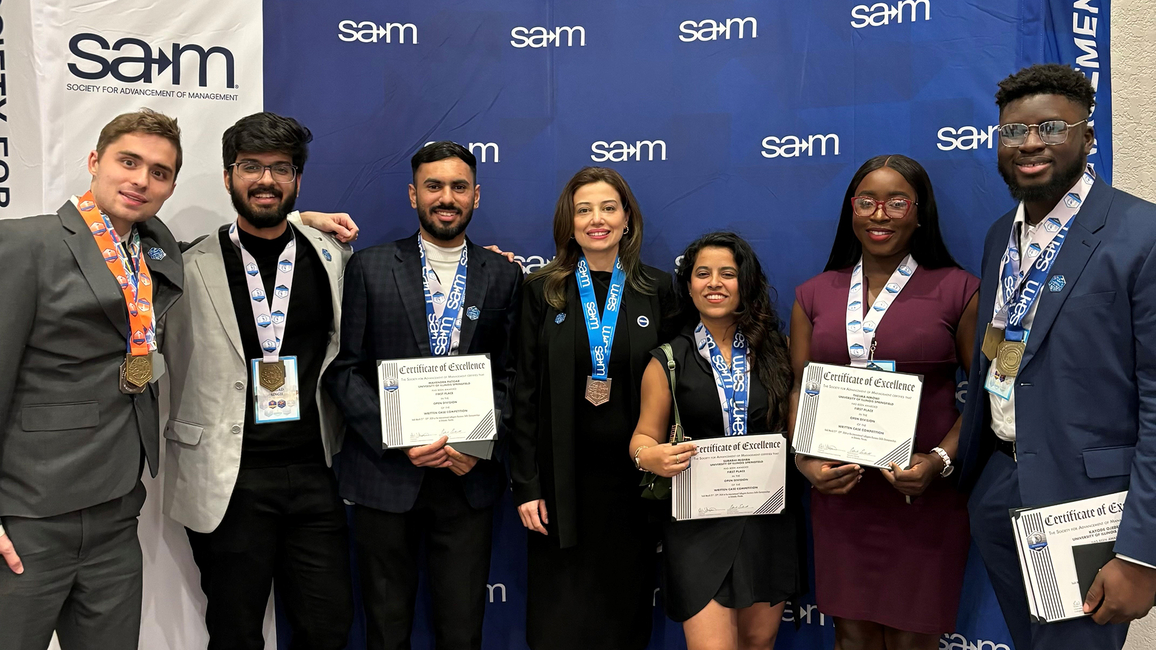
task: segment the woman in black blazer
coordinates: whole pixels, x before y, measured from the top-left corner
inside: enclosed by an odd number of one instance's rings
[[[629,441],[639,414],[639,387],[651,350],[667,339],[664,316],[675,302],[670,275],[640,262],[643,220],[634,196],[624,179],[613,169],[588,167],[572,177],[560,196],[553,219],[557,258],[527,279],[523,289],[510,459],[514,495],[523,525],[528,529],[527,643],[535,650],[607,648],[639,650],[649,644],[657,537],[639,488],[640,474],[620,450]]]

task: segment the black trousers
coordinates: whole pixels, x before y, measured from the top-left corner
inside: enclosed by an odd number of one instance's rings
[[[208,650],[265,650],[262,626],[271,586],[275,584],[291,626],[293,650],[339,650],[345,647],[353,616],[352,594],[346,516],[332,471],[321,463],[241,470],[222,524],[209,534],[187,531],[194,558],[201,572],[201,586],[207,597],[206,622],[210,638]]]
[[[16,576],[0,561],[0,648],[7,650],[43,650],[48,647],[54,628],[63,650],[137,650],[139,637],[142,599],[142,552],[137,536],[138,515],[145,499],[145,487],[139,481],[130,493],[108,502],[73,512],[45,518],[4,517],[3,525],[24,565],[24,573]]]
[[[354,506],[353,528],[366,617],[368,650],[409,650],[419,576],[419,551],[425,543],[436,650],[480,650],[482,641],[482,629],[490,561],[493,507],[474,509],[469,504],[458,479],[449,469],[427,470],[415,506],[407,513],[390,513],[363,506]]]

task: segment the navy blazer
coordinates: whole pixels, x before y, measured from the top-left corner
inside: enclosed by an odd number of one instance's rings
[[[344,447],[334,462],[342,498],[387,512],[403,513],[412,508],[427,469],[414,466],[402,450],[383,450],[376,361],[431,356],[429,345],[417,234],[408,238],[360,250],[353,254],[345,270],[341,331],[341,350],[322,378],[325,386],[345,417],[346,424],[355,435],[346,435]],[[514,364],[510,348],[511,334],[518,315],[522,274],[519,266],[466,240],[469,250],[464,308],[478,307],[480,316],[476,320],[463,316],[459,346],[460,354],[490,354],[493,373],[495,406],[502,414],[493,460],[479,460],[474,469],[460,478],[469,504],[476,509],[495,504],[507,486],[501,459],[504,431],[508,428]]]
[[[1066,281],[1058,291],[1043,287],[1016,383],[1016,434],[1020,495],[1024,506],[1035,506],[1129,490],[1115,552],[1151,564],[1156,564],[1156,250],[1156,205],[1116,189],[1100,178],[1092,186],[1049,272],[1049,279],[1061,275]],[[987,233],[984,249],[976,341],[959,444],[959,480],[966,490],[975,484],[997,441],[991,429],[989,396],[983,385],[991,362],[980,352],[986,325],[991,321],[1003,254],[1015,215],[1014,209],[998,220]]]

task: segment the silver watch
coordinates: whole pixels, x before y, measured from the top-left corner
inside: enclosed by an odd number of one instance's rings
[[[936,454],[940,457],[944,464],[944,468],[940,473],[940,477],[948,477],[954,470],[951,459],[945,450],[939,447],[935,447],[930,451]]]

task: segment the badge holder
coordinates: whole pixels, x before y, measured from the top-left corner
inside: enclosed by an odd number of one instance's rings
[[[251,372],[254,401],[254,423],[259,424],[295,421],[300,420],[300,404],[297,356],[282,356],[276,364],[266,364],[260,359],[251,360]],[[265,386],[276,383],[270,380],[271,370],[278,375],[283,364],[283,380],[277,388],[272,389]]]

